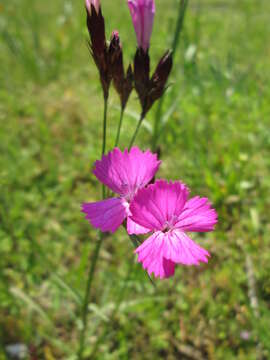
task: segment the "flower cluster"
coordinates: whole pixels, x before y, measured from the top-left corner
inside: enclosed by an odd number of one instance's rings
[[[108,98],[110,85],[112,81],[116,90],[119,95],[122,109],[124,109],[126,105],[132,90],[134,87],[138,95],[142,109],[142,115],[145,116],[152,106],[163,94],[166,87],[166,83],[172,68],[172,56],[170,51],[167,51],[161,58],[152,76],[150,76],[150,58],[149,54],[150,40],[152,32],[155,13],[155,4],[154,0],[127,0],[136,34],[138,47],[135,53],[133,67],[130,65],[125,73],[123,62],[123,53],[118,31],[113,31],[109,45],[106,44],[105,29],[105,23],[101,9],[100,0],[86,0],[87,20],[87,25],[90,37],[89,47],[93,58],[99,71],[104,97]]]
[[[138,260],[149,273],[161,278],[167,278],[174,274],[175,264],[192,265],[197,265],[201,262],[207,262],[210,255],[207,251],[198,245],[188,236],[186,232],[208,232],[213,230],[217,220],[217,212],[212,208],[208,199],[197,196],[189,199],[189,189],[180,181],[170,182],[162,180],[153,181],[161,163],[155,154],[148,151],[143,152],[137,146],[123,152],[116,148],[96,162],[93,172],[97,179],[118,196],[96,202],[82,204],[82,210],[86,215],[86,219],[96,228],[104,232],[115,232],[122,224],[126,224],[128,234],[151,234],[135,251],[138,256]]]

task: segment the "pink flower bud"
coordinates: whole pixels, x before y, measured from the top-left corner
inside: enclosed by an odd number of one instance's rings
[[[154,18],[155,12],[155,4],[154,0],[128,0],[128,4],[132,18],[133,23],[137,38],[138,47],[143,49],[146,53],[148,49],[150,44],[150,39],[152,32]]]
[[[96,13],[98,13],[100,8],[100,0],[85,0],[85,4],[87,9],[90,14],[91,12],[91,5],[94,6],[94,7],[96,11]]]
[[[112,39],[114,37],[118,39],[119,41],[119,34],[118,30],[114,30],[112,33],[112,37],[111,35]]]

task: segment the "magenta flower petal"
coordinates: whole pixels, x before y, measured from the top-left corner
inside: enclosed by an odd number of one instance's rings
[[[211,205],[207,198],[201,198],[197,196],[191,199],[187,202],[183,211],[179,217],[178,221],[175,225],[175,227],[180,229],[184,231],[195,232],[204,232],[213,231],[214,227],[217,222],[217,214],[215,210],[211,208]]]
[[[159,167],[161,162],[157,160],[157,156],[149,151],[142,152],[138,147],[134,147],[128,152],[127,148],[123,153],[117,148],[102,157],[102,160],[96,161],[95,168],[93,172],[98,179],[116,193],[124,197],[128,197],[130,199],[134,196],[138,189],[147,185],[151,180],[153,178]]]
[[[148,150],[144,152],[136,147],[132,147],[130,151],[126,149],[123,153],[117,148],[103,156],[101,160],[96,161],[93,172],[99,181],[110,188],[114,192],[121,196],[118,198],[105,200],[97,203],[83,204],[83,211],[87,214],[87,218],[91,224],[102,231],[109,231],[113,232],[118,228],[125,218],[130,216],[129,204],[133,199],[139,189],[146,186],[153,178],[159,167],[161,162],[157,159],[157,155],[152,153]],[[141,225],[135,225],[134,221],[127,221],[128,229],[129,233],[145,233],[150,230],[143,229]]]
[[[156,277],[164,278],[167,278],[174,275],[174,263],[170,260],[164,258],[163,253],[163,248],[165,244],[164,239],[164,234],[161,232],[156,232],[146,240],[143,244],[138,247],[135,251],[138,255],[138,262],[142,263],[144,270],[145,268],[150,276],[153,272]]]
[[[174,264],[193,265],[198,265],[202,262],[208,262],[209,253],[204,249],[195,243],[184,231],[212,231],[217,221],[217,215],[209,202],[206,198],[195,197],[189,200],[187,199],[189,191],[185,185],[180,182],[167,182],[163,180],[159,180],[154,184],[140,190],[135,196],[130,206],[131,220],[140,225],[149,229],[149,232],[155,232],[145,242],[136,249],[138,256],[138,260],[149,273],[162,278],[172,276],[174,272]]]
[[[134,222],[129,216],[127,219],[127,230],[128,234],[132,235],[133,234],[138,234],[136,235],[142,234],[146,234],[150,232],[150,230],[149,229],[142,226]]]
[[[127,215],[127,205],[123,199],[117,198],[110,198],[105,200],[97,202],[91,203],[84,203],[82,206],[82,212],[86,213],[86,218],[95,228],[99,229],[103,232],[115,232],[123,222]]]
[[[137,39],[138,47],[141,47],[146,53],[150,43],[150,39],[152,32],[153,24],[155,13],[155,4],[154,0],[128,0],[128,4],[130,11]]]
[[[199,246],[188,237],[185,233],[177,230],[166,233],[160,232],[156,232],[134,251],[138,254],[138,262],[142,263],[144,269],[146,269],[150,276],[153,272],[156,277],[163,278],[173,276],[174,274],[174,264],[176,263],[186,265],[199,265],[200,262],[209,262],[207,257],[211,255],[204,249]]]
[[[154,231],[163,230],[167,225],[169,226],[171,222],[176,221],[181,213],[186,203],[189,192],[187,187],[180,182],[170,183],[164,180],[157,180],[154,185],[149,185],[147,188],[139,190],[130,206],[131,215],[131,219],[142,226],[150,229]]]
[[[166,233],[165,242],[163,249],[163,256],[168,259],[176,263],[179,263],[185,265],[199,265],[200,262],[204,262],[207,263],[209,254],[206,250],[202,248],[189,238],[183,231],[177,230],[173,230],[173,231]]]

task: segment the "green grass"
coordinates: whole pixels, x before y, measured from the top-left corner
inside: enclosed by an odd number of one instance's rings
[[[270,279],[270,225],[270,155],[270,45],[269,0],[251,1],[192,0],[190,4],[164,105],[165,127],[160,140],[163,164],[159,175],[171,179],[181,179],[189,185],[193,194],[208,196],[218,210],[219,222],[216,232],[195,236],[212,254],[209,264],[194,268],[177,267],[176,276],[168,281],[156,281],[157,289],[152,287],[140,265],[136,265],[128,281],[124,299],[114,320],[110,323],[110,315],[122,291],[130,264],[134,259],[132,245],[122,229],[104,241],[93,286],[93,302],[90,306],[87,352],[91,352],[106,326],[108,331],[93,358],[102,360],[123,359],[237,359],[250,360],[270,357]],[[87,271],[97,235],[80,213],[80,203],[100,198],[100,187],[91,171],[94,161],[100,156],[102,129],[102,95],[97,73],[86,47],[87,35],[84,8],[80,2],[14,0],[0,4],[0,122],[0,337],[0,359],[5,359],[4,349],[7,344],[22,342],[32,349],[32,359],[75,359],[80,325],[79,312],[85,286]],[[175,0],[159,0],[151,48],[152,68],[171,42],[176,18]],[[102,1],[108,34],[118,27],[124,48],[126,65],[134,53],[135,38],[125,1]],[[134,92],[124,122],[121,143],[122,148],[128,143],[135,128],[139,110],[137,98]],[[109,147],[113,147],[119,114],[118,98],[112,90],[109,107]],[[156,106],[148,116],[137,142],[143,148],[149,147]],[[249,335],[247,340],[242,336],[247,330]]]

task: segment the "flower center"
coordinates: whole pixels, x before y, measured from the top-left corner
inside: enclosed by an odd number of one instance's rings
[[[162,231],[164,233],[168,232],[173,229],[175,224],[177,221],[177,216],[173,215],[170,220],[167,220],[164,225]]]
[[[132,201],[138,190],[144,187],[145,186],[141,183],[135,185],[130,187],[129,186],[127,183],[123,183],[122,185],[123,189],[126,189],[126,193],[127,194],[123,195],[123,199],[124,197],[126,201],[130,203]]]

